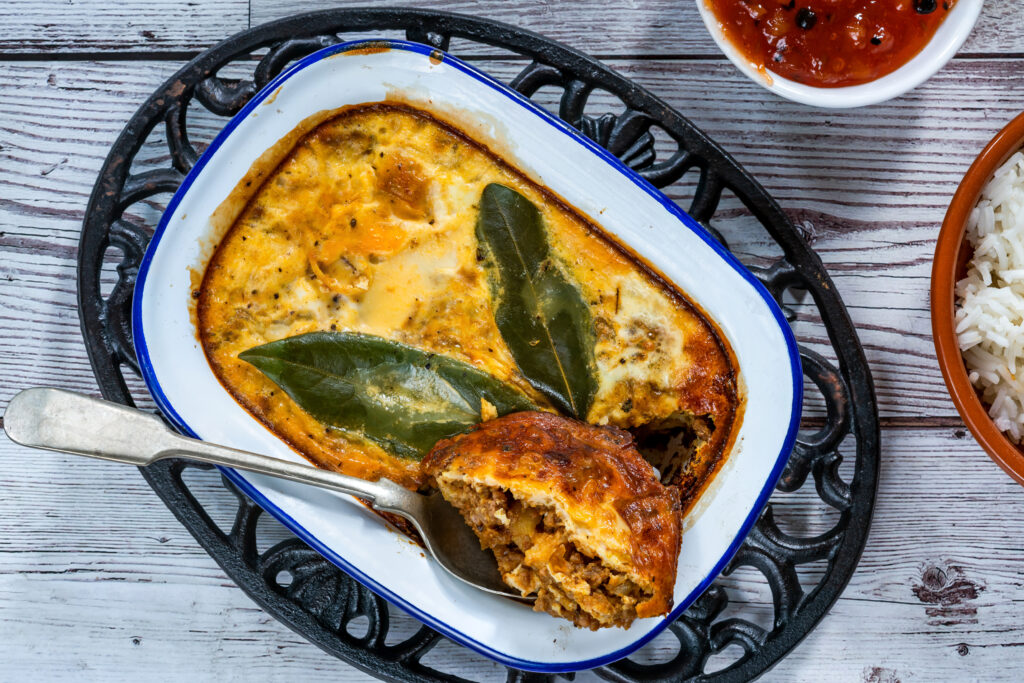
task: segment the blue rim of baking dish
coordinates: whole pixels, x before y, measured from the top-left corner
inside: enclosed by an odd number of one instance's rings
[[[657,201],[686,227],[699,236],[758,292],[775,318],[787,346],[793,385],[790,424],[773,468],[748,515],[728,548],[707,576],[656,626],[632,643],[609,654],[579,662],[534,662],[509,656],[473,639],[412,605],[356,568],[271,501],[236,470],[220,467],[222,473],[255,502],[327,559],[374,592],[452,640],[504,665],[532,672],[557,673],[582,670],[604,666],[627,656],[652,640],[681,615],[714,581],[739,549],[770,497],[787,462],[798,432],[803,392],[802,367],[794,334],[780,307],[761,282],[705,229],[664,194],[606,150],[565,122],[499,81],[453,56],[428,45],[393,39],[362,39],[327,47],[307,56],[269,82],[227,123],[196,162],[168,204],[141,262],[133,295],[132,327],[137,359],[144,380],[157,406],[179,431],[194,438],[200,438],[170,404],[155,376],[141,320],[141,304],[149,269],[156,250],[178,205],[209,160],[232,132],[257,106],[296,73],[321,60],[339,53],[371,46],[417,53],[449,65],[500,93],[573,139],[620,172],[630,181]]]

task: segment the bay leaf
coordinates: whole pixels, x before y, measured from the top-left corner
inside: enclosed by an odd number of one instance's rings
[[[345,332],[314,332],[268,343],[239,353],[239,358],[255,366],[280,387],[304,410],[324,424],[354,433],[378,444],[393,455],[420,460],[439,440],[462,432],[482,421],[482,399],[496,407],[498,415],[535,408],[531,401],[517,389],[459,360],[431,353],[376,336]]]
[[[549,398],[563,413],[585,420],[597,389],[594,355],[595,333],[591,313],[578,287],[552,256],[541,213],[533,203],[515,190],[493,182],[484,188],[475,231],[488,268],[495,305],[495,321],[520,370],[529,383]]]

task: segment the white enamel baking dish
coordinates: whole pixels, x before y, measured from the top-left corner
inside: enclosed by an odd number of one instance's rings
[[[658,634],[706,589],[736,551],[770,495],[791,450],[800,414],[802,386],[798,352],[790,328],[770,295],[752,275],[670,200],[583,135],[477,69],[426,46],[399,41],[373,42],[348,43],[327,48],[301,60],[258,93],[212,142],[170,202],[141,265],[134,297],[133,328],[139,363],[147,384],[160,409],[182,432],[215,442],[301,462],[302,458],[239,406],[215,378],[200,347],[190,315],[190,268],[203,268],[213,212],[261,154],[313,113],[349,105],[398,97],[455,123],[497,151],[539,183],[548,187],[640,255],[695,300],[718,323],[735,351],[746,393],[746,410],[735,445],[723,468],[686,521],[672,613],[668,617],[639,620],[628,629],[586,631],[512,601],[477,591],[448,576],[416,547],[351,498],[231,469],[224,473],[261,506],[342,569],[397,606],[456,641],[502,663],[527,671],[560,672],[601,666],[628,655]]]

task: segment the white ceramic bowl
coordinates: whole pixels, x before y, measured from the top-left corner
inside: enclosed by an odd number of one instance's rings
[[[719,22],[704,0],[695,0],[706,27],[719,47],[736,67],[755,82],[785,98],[808,105],[825,108],[852,108],[880,103],[899,96],[917,87],[938,72],[957,52],[971,32],[981,12],[984,0],[959,0],[926,46],[910,61],[892,73],[865,84],[835,88],[817,87],[791,81],[768,71],[760,71],[736,49],[724,34]]]
[[[600,223],[688,293],[716,320],[734,348],[746,394],[746,409],[736,443],[723,468],[686,521],[672,613],[668,617],[638,620],[628,629],[582,630],[521,604],[473,589],[450,577],[404,537],[387,529],[379,519],[349,497],[259,475],[228,470],[224,473],[259,504],[327,558],[380,595],[456,641],[498,661],[520,669],[551,672],[591,668],[622,658],[655,636],[702,593],[734,554],[770,495],[792,448],[800,413],[802,385],[799,358],[791,330],[774,300],[754,277],[675,204],[597,145],[526,99],[472,67],[426,46],[389,40],[366,51],[366,42],[333,46],[305,58],[269,84],[225,127],[193,168],[167,208],[140,267],[133,308],[133,328],[140,368],[159,407],[181,431],[215,442],[300,462],[302,458],[237,404],[214,376],[199,344],[190,314],[190,268],[204,268],[212,213],[260,155],[310,115],[343,106],[398,98],[456,122],[476,139],[495,142],[514,165]]]

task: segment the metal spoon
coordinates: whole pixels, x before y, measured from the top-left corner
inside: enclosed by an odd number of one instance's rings
[[[423,496],[386,479],[372,482],[330,471],[188,438],[172,432],[156,415],[68,391],[50,388],[33,388],[22,391],[11,400],[3,417],[4,430],[13,441],[23,445],[141,466],[145,466],[166,458],[183,458],[258,473],[346,493],[367,500],[375,510],[397,514],[412,522],[435,560],[455,577],[484,591],[521,599],[522,595],[502,582],[494,556],[481,548],[478,540],[458,511],[444,500],[439,492]]]

